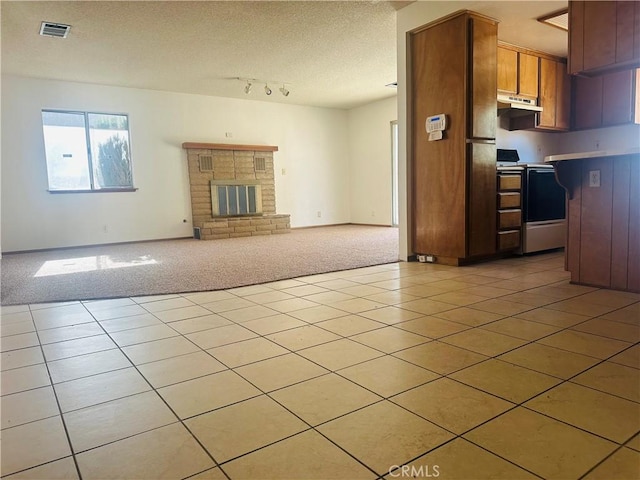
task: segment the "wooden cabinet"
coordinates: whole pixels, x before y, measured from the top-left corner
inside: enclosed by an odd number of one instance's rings
[[[522,177],[523,171],[522,167],[514,167],[500,168],[499,166],[497,176],[497,228],[496,247],[498,252],[503,252],[520,249],[522,240]]]
[[[568,131],[570,127],[570,110],[571,92],[570,87],[571,83],[570,78],[567,72],[567,67],[564,61],[547,58],[540,58],[540,74],[539,105],[544,109],[539,115],[537,128],[547,130]]]
[[[571,273],[571,282],[581,284],[623,290],[640,293],[640,154],[629,154],[604,157],[566,160],[557,162],[555,166],[559,183],[565,187],[568,193],[566,267]],[[594,171],[599,171],[600,184],[597,188],[589,184],[590,173]]]
[[[640,123],[640,109],[637,104],[640,99],[640,70],[624,70],[595,77],[573,77],[573,129],[579,130],[605,127],[630,123]]]
[[[410,32],[409,43],[411,71],[409,76],[410,132],[409,166],[411,177],[411,233],[413,253],[435,256],[435,262],[456,265],[495,254],[496,219],[495,212],[496,173],[495,156],[497,69],[497,21],[468,11],[454,14]],[[429,141],[424,127],[426,117],[442,113],[447,116],[447,126],[442,140]]]
[[[566,59],[540,52],[507,44],[499,44],[498,49],[498,92],[516,94],[533,98],[537,98],[537,103],[544,110],[539,114],[516,116],[509,119],[509,130],[532,129],[546,131],[568,131],[570,127],[571,111],[571,79],[567,71]]]
[[[498,67],[497,73],[498,77],[498,91],[505,93],[524,96],[533,98],[537,98],[538,94],[538,57],[529,53],[522,52],[502,45],[498,47],[497,61]]]
[[[569,70],[571,74],[597,75],[607,72],[623,69],[630,69],[640,67],[640,2],[634,1],[569,1]]]

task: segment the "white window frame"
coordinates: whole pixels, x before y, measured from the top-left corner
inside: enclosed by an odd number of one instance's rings
[[[47,171],[48,191],[51,193],[92,193],[115,192],[130,192],[138,190],[134,187],[133,178],[133,165],[131,157],[131,135],[129,121],[129,115],[125,113],[102,112],[52,109],[42,109],[42,121],[45,151],[45,159]],[[88,176],[88,184],[87,188],[62,188],[51,184],[52,174],[52,167],[53,159],[48,158],[44,118],[45,113],[51,113],[66,114],[82,116],[84,120],[84,139],[86,148]],[[101,186],[96,178],[96,167],[95,162],[99,161],[94,156],[95,152],[92,146],[91,129],[89,120],[91,115],[103,115],[117,117],[124,117],[126,121],[126,134],[128,162],[128,175],[130,182],[126,185],[121,185]]]

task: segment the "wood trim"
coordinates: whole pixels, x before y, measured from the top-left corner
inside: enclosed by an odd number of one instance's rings
[[[416,34],[440,24],[445,23],[457,17],[465,15],[484,20],[496,25],[499,23],[499,20],[489,16],[470,10],[462,9],[423,25],[407,32],[409,34]]]
[[[270,152],[278,151],[278,146],[256,145],[221,144],[213,143],[203,143],[185,142],[181,145],[183,149],[200,149],[223,150],[250,151],[272,151]]]

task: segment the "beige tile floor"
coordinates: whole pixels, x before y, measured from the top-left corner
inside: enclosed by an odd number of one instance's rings
[[[1,476],[10,479],[184,479],[392,479],[396,478],[483,479],[598,479],[628,480],[640,479],[640,295],[570,285],[561,251],[458,268],[414,263],[399,263],[312,276],[223,291],[1,308]]]

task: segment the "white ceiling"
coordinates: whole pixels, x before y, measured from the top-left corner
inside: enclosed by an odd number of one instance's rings
[[[218,96],[337,108],[349,108],[395,95],[395,90],[384,85],[396,81],[396,11],[413,2],[363,1],[167,1],[5,1],[1,1],[2,72],[16,75]],[[567,32],[537,23],[536,18],[567,6],[566,1],[465,1],[433,2],[434,20],[443,13],[467,8],[500,20],[499,40],[555,54],[566,56]],[[284,82],[292,93],[286,98],[278,92],[279,84],[272,84],[273,95],[265,96],[262,85],[255,85],[251,93],[245,96],[243,83],[237,77]],[[42,20],[73,26],[67,39],[42,37],[38,34]]]

